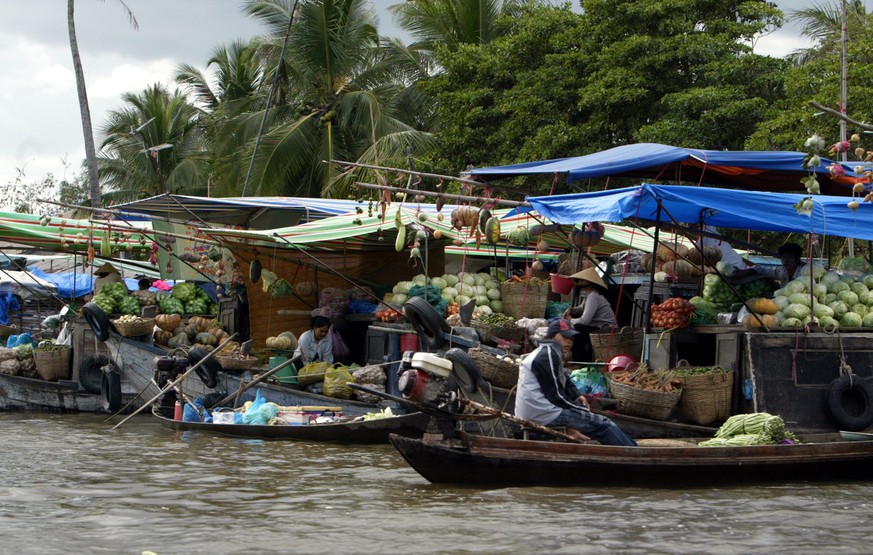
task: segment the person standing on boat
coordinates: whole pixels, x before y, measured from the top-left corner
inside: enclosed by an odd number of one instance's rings
[[[593,352],[589,334],[611,330],[615,318],[615,314],[606,297],[607,287],[595,268],[591,267],[569,276],[580,289],[583,296],[581,304],[566,310],[562,316],[571,322],[574,328],[579,334],[573,343],[572,360],[577,361],[593,361]]]
[[[545,338],[536,349],[524,358],[520,367],[515,404],[515,416],[553,428],[564,427],[594,439],[605,445],[635,446],[636,442],[628,436],[613,422],[604,416],[591,412],[587,399],[580,392],[564,370],[564,360],[570,356],[574,339],[580,335],[567,319],[555,319],[549,325]]]
[[[297,348],[294,353],[293,358],[294,364],[298,369],[312,362],[323,362],[334,363],[333,350],[333,343],[329,333],[331,324],[329,319],[324,316],[318,315],[311,318],[311,328],[299,336]]]

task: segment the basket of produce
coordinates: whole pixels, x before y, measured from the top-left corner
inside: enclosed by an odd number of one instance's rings
[[[257,357],[247,356],[243,357],[240,353],[232,353],[222,352],[214,356],[224,370],[248,370],[257,365],[258,361]]]
[[[626,415],[637,416],[658,420],[666,420],[679,401],[683,391],[678,388],[679,382],[671,371],[661,371],[649,372],[646,366],[642,365],[632,372],[614,372],[609,377],[609,390],[612,397],[617,400],[619,412]]]
[[[644,339],[644,330],[640,328],[623,327],[621,330],[601,333],[590,333],[590,339],[595,360],[608,361],[612,355],[621,354],[627,354],[639,359],[643,349]]]
[[[707,425],[723,421],[730,415],[733,385],[733,372],[717,366],[694,367],[690,366],[682,366],[672,369],[678,380],[683,393],[679,402],[679,408],[684,418],[690,422],[700,425]]]
[[[33,351],[33,356],[35,363],[36,372],[44,381],[56,381],[69,378],[70,364],[70,351],[69,347],[62,345],[56,345],[50,342],[41,342]]]
[[[474,362],[482,377],[487,381],[493,385],[501,388],[510,389],[516,386],[518,379],[519,367],[517,358],[506,355],[494,355],[477,348],[471,348],[466,352]]]
[[[535,277],[527,278],[516,276],[509,280],[502,282],[500,288],[504,313],[517,319],[522,317],[539,318],[544,317],[550,291],[550,282]]]
[[[151,334],[155,325],[155,318],[145,318],[138,316],[128,315],[124,315],[119,318],[111,321],[121,335],[128,337],[134,337]]]
[[[471,320],[471,326],[479,332],[483,340],[495,342],[500,339],[504,340],[517,341],[522,337],[524,330],[516,326],[516,321],[513,317],[498,313],[492,313],[488,314],[480,314]]]
[[[694,305],[689,301],[683,298],[677,297],[673,297],[666,300],[662,304],[652,306],[650,320],[651,325],[656,328],[681,329],[687,328],[696,309]]]

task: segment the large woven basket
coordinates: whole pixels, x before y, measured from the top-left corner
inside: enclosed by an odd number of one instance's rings
[[[471,327],[477,330],[484,341],[496,343],[499,340],[515,341],[517,342],[523,339],[524,329],[517,327],[514,322],[503,326],[495,326],[486,324],[474,319],[470,322]]]
[[[517,319],[525,317],[532,318],[544,318],[550,291],[550,283],[537,279],[532,279],[525,282],[513,282],[507,281],[500,284],[501,297],[504,313]]]
[[[609,384],[610,394],[618,403],[618,409],[620,413],[632,416],[637,416],[657,420],[666,420],[679,401],[683,391],[677,389],[671,392],[650,391],[630,386],[610,379]]]
[[[624,327],[619,331],[600,333],[589,333],[590,337],[594,359],[606,362],[613,356],[620,354],[631,355],[640,361],[644,343],[644,330],[641,328]]]
[[[121,335],[128,337],[134,337],[151,334],[155,325],[155,318],[138,318],[132,321],[122,321],[118,319],[111,321]]]
[[[34,351],[33,354],[37,373],[43,380],[50,381],[56,381],[69,378],[70,364],[70,350],[66,348],[50,351]]]
[[[257,357],[250,357],[246,359],[242,359],[235,357],[227,356],[216,354],[214,357],[219,363],[224,370],[248,370],[256,366],[258,361]]]
[[[476,348],[470,348],[467,353],[477,366],[480,374],[483,378],[494,386],[507,389],[511,389],[517,385],[519,369],[517,364],[507,362],[501,358]]]
[[[716,369],[712,373],[677,378],[682,382],[681,388],[683,392],[679,403],[679,407],[684,419],[699,425],[708,425],[726,420],[730,415],[733,386],[733,372]]]

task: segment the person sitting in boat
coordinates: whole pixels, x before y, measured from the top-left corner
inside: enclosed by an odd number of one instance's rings
[[[293,357],[294,364],[298,369],[312,362],[323,362],[334,363],[333,348],[333,343],[329,333],[331,324],[328,318],[320,315],[312,316],[311,323],[311,329],[301,334],[298,340],[298,345]]]
[[[772,278],[780,283],[780,287],[784,287],[789,282],[793,280],[798,274],[798,269],[806,264],[802,261],[802,248],[797,243],[785,243],[778,248],[778,253],[781,263],[779,266],[758,266],[737,272],[732,276],[735,278],[755,274],[755,273]]]
[[[95,295],[99,293],[100,289],[106,284],[124,281],[116,268],[107,262],[93,272],[96,277],[94,284],[93,291]]]
[[[581,290],[582,300],[578,306],[567,309],[561,317],[571,322],[574,328],[579,334],[573,343],[572,360],[577,361],[593,361],[593,352],[589,333],[596,332],[608,331],[612,328],[615,318],[615,314],[606,297],[607,287],[595,268],[591,267],[569,276]]]
[[[569,357],[574,340],[579,334],[567,319],[555,319],[549,324],[545,338],[535,350],[525,357],[520,366],[515,405],[515,416],[552,428],[563,427],[568,428],[568,433],[582,439],[593,438],[605,445],[635,446],[636,442],[607,417],[591,412],[587,400],[569,378],[563,367],[564,361]]]

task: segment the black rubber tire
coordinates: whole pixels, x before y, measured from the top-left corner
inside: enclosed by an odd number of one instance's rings
[[[99,341],[106,341],[109,337],[111,326],[108,316],[105,313],[96,303],[88,302],[82,308],[82,314],[92,331]]]
[[[442,348],[445,344],[445,339],[443,333],[444,329],[448,327],[445,319],[441,317],[434,307],[422,297],[412,297],[405,302],[403,306],[404,313],[409,321],[412,325],[427,350],[434,351]]]
[[[844,375],[834,380],[829,387],[827,394],[827,407],[834,421],[839,425],[841,430],[852,431],[862,431],[868,429],[873,423],[873,384],[861,377]]]
[[[453,376],[459,387],[463,391],[468,394],[475,393],[479,388],[481,376],[475,363],[471,357],[464,351],[458,348],[451,348],[445,353],[445,358],[453,363]]]
[[[210,358],[196,369],[195,371],[207,388],[215,388],[218,384],[218,375],[221,370],[221,366],[214,358]],[[201,347],[192,347],[188,353],[188,360],[190,365],[195,365],[210,352]]]
[[[79,383],[88,393],[101,394],[102,378],[104,373],[102,368],[110,363],[110,359],[105,355],[100,354],[98,355],[88,355],[82,362],[79,368],[78,374]]]
[[[103,408],[106,413],[114,413],[120,409],[122,405],[122,398],[121,379],[116,367],[112,366],[102,373],[101,382],[101,391],[103,398]]]

